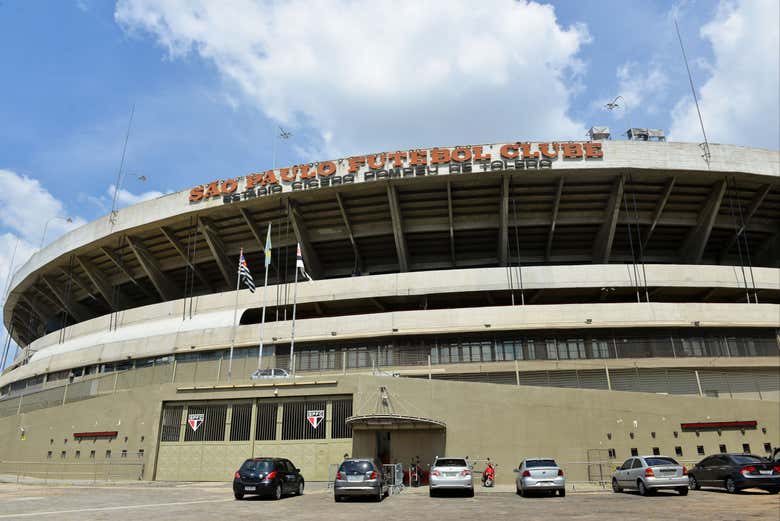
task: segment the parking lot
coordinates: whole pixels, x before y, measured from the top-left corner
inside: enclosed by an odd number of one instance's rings
[[[384,518],[413,519],[434,514],[437,519],[554,519],[605,520],[611,519],[676,520],[777,520],[780,516],[780,496],[750,490],[736,496],[713,490],[693,491],[685,498],[673,493],[660,493],[656,496],[642,497],[632,493],[616,494],[607,491],[571,492],[564,498],[554,497],[519,498],[508,486],[486,491],[478,488],[474,498],[448,497],[429,498],[425,488],[407,490],[386,499],[380,504],[367,501],[336,503],[323,484],[310,484],[304,496],[272,501],[254,498],[235,502],[229,484],[215,483],[182,484],[134,484],[107,486],[53,486],[0,484],[0,520],[33,519],[66,521],[103,520],[117,521],[158,519],[167,521],[184,520],[190,521],[236,519],[257,519],[259,515],[301,520],[347,518],[362,519],[373,518],[379,511]]]

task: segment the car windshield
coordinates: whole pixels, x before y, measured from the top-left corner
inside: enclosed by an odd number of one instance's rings
[[[536,460],[526,460],[526,468],[545,467],[556,467],[557,465],[554,459],[538,459]]]
[[[648,466],[675,465],[678,465],[678,462],[672,458],[666,457],[655,457],[651,458],[645,458],[645,462],[646,462]]]
[[[436,460],[435,465],[437,467],[466,467],[467,465],[465,459],[453,458],[444,458]]]
[[[341,464],[340,471],[350,474],[355,473],[365,473],[373,470],[373,464],[367,461],[346,461]]]
[[[732,456],[733,461],[737,464],[741,465],[748,464],[762,463],[765,461],[757,456],[743,455]]]
[[[243,463],[241,469],[242,471],[263,473],[270,472],[273,468],[273,460],[248,460]]]

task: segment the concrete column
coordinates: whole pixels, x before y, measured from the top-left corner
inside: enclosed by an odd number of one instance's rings
[[[703,395],[703,393],[698,370],[694,371],[698,389],[699,395],[701,398]]]

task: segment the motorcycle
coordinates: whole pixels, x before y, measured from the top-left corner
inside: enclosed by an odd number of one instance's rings
[[[495,468],[494,464],[489,462],[487,466],[482,475],[482,483],[483,487],[493,487],[495,480]]]

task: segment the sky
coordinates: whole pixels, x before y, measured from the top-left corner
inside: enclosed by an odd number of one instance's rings
[[[38,249],[70,230],[109,213],[120,172],[117,200],[119,208],[212,179],[232,177],[276,166],[389,150],[505,141],[583,139],[590,125],[609,125],[617,139],[631,126],[665,129],[670,140],[701,142],[701,131],[673,22],[678,20],[709,141],[780,149],[780,3],[776,0],[605,0],[595,1],[455,0],[411,1],[292,0],[281,2],[253,0],[0,0],[0,243],[0,304],[11,274]],[[279,126],[293,133],[289,140],[278,140]],[[609,112],[603,105],[619,96],[619,107]],[[123,143],[130,130],[121,170]]]

